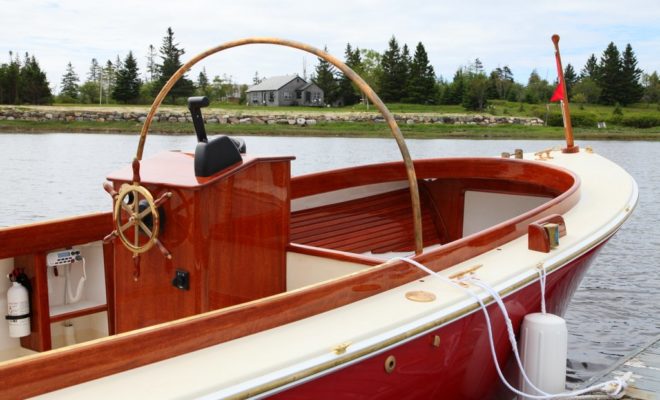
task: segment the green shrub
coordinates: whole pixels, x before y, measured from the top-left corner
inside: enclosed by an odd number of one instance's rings
[[[597,126],[598,121],[598,117],[596,114],[589,112],[579,112],[575,111],[571,113],[571,118],[572,126],[577,127],[584,127],[593,128]],[[546,120],[548,126],[563,127],[563,119],[561,113],[552,112],[548,114],[547,122]],[[540,118],[545,118],[545,115],[536,115]]]
[[[621,118],[619,123],[623,125],[628,127],[639,128],[649,128],[653,127],[660,126],[660,115],[643,114],[641,115],[625,116]]]

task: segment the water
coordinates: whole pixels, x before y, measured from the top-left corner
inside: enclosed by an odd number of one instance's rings
[[[657,308],[657,295],[660,291],[660,276],[657,258],[660,253],[660,208],[660,142],[633,142],[599,141],[577,143],[582,146],[591,145],[595,151],[620,164],[636,178],[640,191],[640,202],[632,217],[602,250],[583,281],[566,314],[569,330],[569,384],[576,385],[616,362],[619,358],[650,340],[660,332],[660,315]],[[111,201],[101,186],[107,174],[129,163],[136,152],[137,136],[131,135],[78,134],[0,134],[0,185],[3,189],[0,198],[0,227],[97,211],[110,211]],[[392,139],[248,137],[246,141],[250,154],[273,155],[296,155],[291,172],[296,175],[333,168],[400,159],[398,149]],[[454,156],[490,156],[520,148],[530,151],[558,145],[557,141],[467,140],[409,140],[408,145],[414,158]],[[176,149],[193,152],[195,144],[194,136],[149,136],[145,150],[145,157],[163,150]]]

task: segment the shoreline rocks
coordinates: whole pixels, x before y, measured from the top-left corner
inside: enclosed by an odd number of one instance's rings
[[[358,122],[385,123],[381,115],[377,114],[332,113],[307,115],[303,113],[295,114],[280,114],[276,113],[252,115],[243,111],[232,113],[209,110],[205,113],[204,118],[207,123],[234,124],[270,124],[274,123],[307,126],[319,123]],[[36,111],[7,107],[0,109],[0,120],[49,121],[64,121],[68,122],[77,121],[105,122],[110,121],[132,121],[136,123],[142,123],[146,120],[147,112],[100,111]],[[431,124],[478,125],[486,126],[507,124],[512,125],[539,126],[544,124],[543,119],[531,117],[496,116],[476,114],[464,115],[422,114],[394,114],[395,118],[400,125]],[[165,111],[157,113],[154,117],[154,121],[165,121],[173,123],[190,123],[192,120],[189,112],[185,111],[180,112]]]

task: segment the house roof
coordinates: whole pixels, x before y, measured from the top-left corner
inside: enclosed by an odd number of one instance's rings
[[[293,80],[297,78],[301,79],[305,83],[306,81],[296,75],[286,75],[284,76],[277,76],[269,78],[263,80],[259,84],[251,86],[248,88],[247,92],[258,91],[269,91],[278,90]]]
[[[311,87],[312,86],[317,86],[314,82],[310,82],[302,86],[299,90],[305,90]]]

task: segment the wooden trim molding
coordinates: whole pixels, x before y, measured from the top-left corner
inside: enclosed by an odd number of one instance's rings
[[[0,259],[56,249],[101,240],[112,231],[112,216],[110,212],[104,212],[85,215],[76,217],[5,228],[0,228]]]

